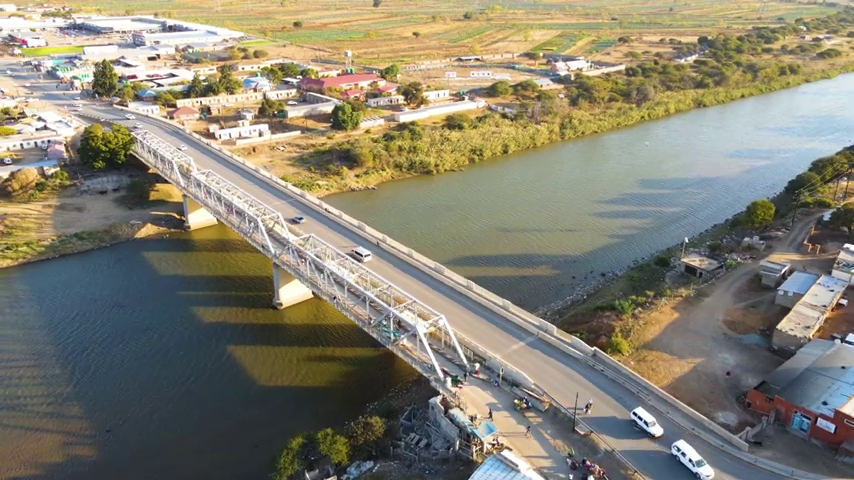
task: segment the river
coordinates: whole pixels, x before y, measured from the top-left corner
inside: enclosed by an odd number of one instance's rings
[[[832,79],[705,109],[700,109],[632,127],[523,152],[473,166],[463,172],[413,178],[384,184],[377,190],[346,193],[324,198],[327,202],[522,307],[532,309],[570,296],[574,290],[600,278],[603,272],[623,270],[634,261],[694,235],[740,211],[754,199],[772,196],[813,160],[854,142],[854,73]]]
[[[131,242],[108,248],[0,271],[0,478],[30,479],[155,478],[210,479],[265,478],[277,450],[293,433],[342,423],[415,373],[322,301],[312,300],[279,312],[271,309],[270,262],[223,226]],[[742,209],[750,200],[773,194],[813,159],[852,143],[854,74],[528,152],[472,167],[464,172],[392,182],[372,191],[332,196],[328,201],[526,308],[563,298],[581,284],[700,231]]]

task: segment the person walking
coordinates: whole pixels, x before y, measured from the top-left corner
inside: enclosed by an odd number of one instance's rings
[[[531,437],[531,427],[529,424],[526,428],[526,432],[525,436],[527,437]]]
[[[488,414],[487,416],[490,421],[493,421],[493,412],[491,408],[488,409]]]
[[[463,375],[463,381],[466,382],[467,382],[468,376],[468,371],[466,370]]]

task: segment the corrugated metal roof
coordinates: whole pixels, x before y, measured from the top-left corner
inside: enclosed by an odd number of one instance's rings
[[[481,465],[472,475],[469,480],[546,480],[540,475],[534,471],[526,461],[509,451],[505,450],[487,458]]]
[[[778,288],[778,292],[782,291],[785,292],[790,292],[802,295],[806,293],[819,279],[819,275],[801,271],[796,271]]]
[[[834,345],[825,353],[817,358],[785,387],[780,390],[777,395],[794,404],[802,406],[814,412],[832,417],[835,409],[844,407],[854,395],[854,347],[840,343]]]

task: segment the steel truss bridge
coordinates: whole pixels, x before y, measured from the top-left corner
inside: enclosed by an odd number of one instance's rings
[[[199,170],[192,158],[147,130],[139,130],[132,133],[136,140],[134,151],[141,160],[177,187],[186,195],[205,208],[218,220],[231,228],[268,257],[278,266],[311,289],[313,293],[329,302],[383,345],[408,362],[421,373],[442,386],[445,379],[433,348],[438,348],[467,367],[467,361],[453,331],[445,317],[313,234],[305,234],[286,222],[280,213],[246,193],[211,170]],[[429,336],[442,337],[441,345],[431,340]],[[444,351],[445,339],[449,339],[450,349]]]

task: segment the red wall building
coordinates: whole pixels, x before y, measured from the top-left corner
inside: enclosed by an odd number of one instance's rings
[[[854,376],[854,347],[825,340],[813,340],[799,350],[797,354],[782,365],[746,395],[746,407],[767,415],[776,410],[775,421],[785,424],[789,431],[806,439],[825,443],[837,447],[848,441],[854,442]]]

